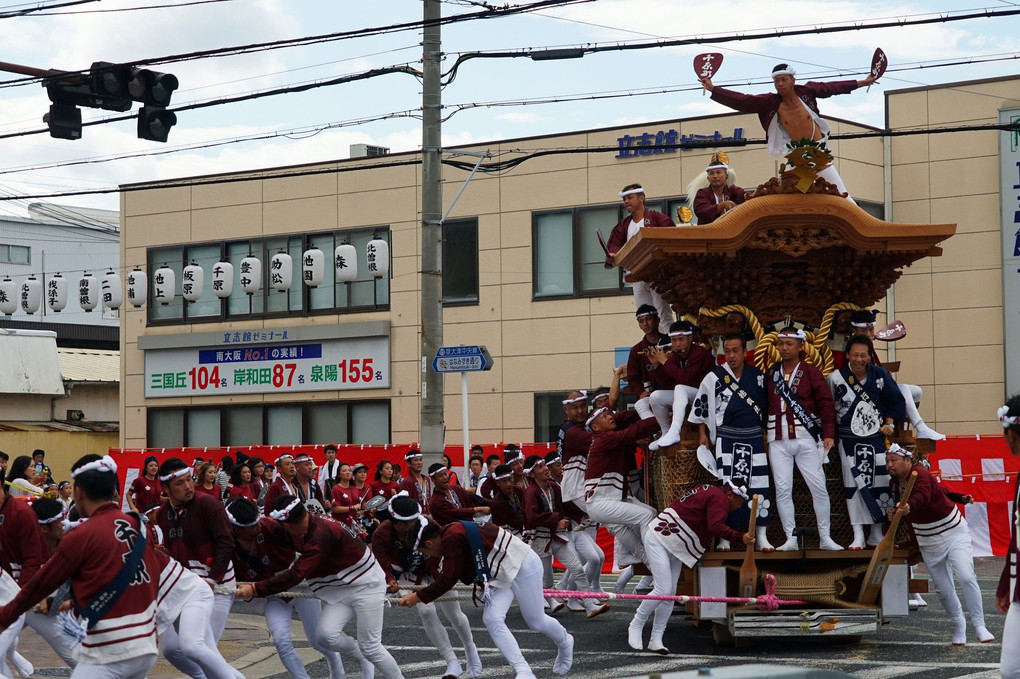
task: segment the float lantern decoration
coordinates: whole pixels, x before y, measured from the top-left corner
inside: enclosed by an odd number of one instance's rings
[[[249,255],[241,260],[239,267],[239,280],[242,290],[249,295],[251,295],[259,291],[261,287],[262,277],[262,264],[260,260],[249,253]]]
[[[323,283],[325,266],[324,261],[324,253],[319,248],[313,247],[304,252],[302,256],[302,279],[307,286],[312,287],[317,287]]]
[[[31,276],[21,285],[21,307],[27,314],[31,315],[38,311],[42,303],[42,282],[33,276]]]
[[[87,271],[79,281],[79,305],[85,312],[90,312],[98,306],[99,296],[99,282],[97,278]]]
[[[101,286],[102,302],[104,307],[115,310],[119,309],[123,304],[124,297],[122,283],[119,274],[112,270],[109,270],[102,280]]]
[[[185,267],[182,272],[182,295],[185,300],[193,303],[198,301],[202,296],[204,285],[204,271],[202,267],[193,262]]]
[[[270,263],[270,283],[272,288],[278,291],[285,292],[289,290],[291,286],[293,278],[293,260],[291,256],[285,252],[280,252],[272,256]]]
[[[366,257],[369,271],[373,277],[378,278],[387,277],[389,269],[389,246],[388,242],[379,238],[375,238],[368,243],[366,250]]]
[[[11,317],[18,308],[18,294],[19,292],[17,283],[7,276],[0,282],[0,312]]]
[[[162,305],[168,305],[173,302],[175,295],[175,272],[165,265],[157,270],[153,277],[153,286],[154,298]]]
[[[213,292],[217,298],[228,298],[232,293],[234,282],[234,266],[229,262],[218,262],[213,266],[212,273],[212,286]]]
[[[47,303],[51,311],[57,313],[66,308],[68,296],[67,280],[57,273],[47,281],[46,290]]]
[[[357,250],[352,244],[341,244],[335,248],[334,257],[335,274],[337,282],[352,282],[356,280],[358,273]]]
[[[128,301],[136,308],[142,307],[147,297],[148,287],[148,280],[145,272],[140,269],[136,268],[127,275],[127,293]]]

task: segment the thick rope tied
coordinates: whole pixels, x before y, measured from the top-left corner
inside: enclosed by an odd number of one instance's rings
[[[676,603],[687,603],[691,602],[706,603],[722,603],[738,605],[755,605],[761,610],[776,610],[783,605],[804,605],[805,601],[797,600],[785,600],[778,598],[775,594],[775,577],[770,574],[764,578],[766,594],[756,597],[720,597],[673,595],[650,595],[622,594],[602,592],[571,591],[548,589],[543,591],[543,596],[567,599],[631,600],[672,601]]]
[[[847,302],[841,302],[832,305],[824,312],[822,323],[819,329],[815,343],[816,346],[826,342],[831,333],[834,322],[838,312],[845,311],[856,311],[862,309],[858,305]]]
[[[701,316],[705,316],[711,318],[720,318],[731,312],[737,312],[742,314],[748,323],[757,341],[761,341],[764,334],[762,326],[754,313],[748,307],[741,305],[734,304],[724,306],[717,309],[709,309],[703,306],[698,313]]]

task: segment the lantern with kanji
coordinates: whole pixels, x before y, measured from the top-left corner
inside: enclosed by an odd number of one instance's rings
[[[18,307],[18,297],[19,291],[17,283],[7,276],[0,282],[0,312],[9,316],[14,314]]]
[[[234,266],[229,262],[217,262],[213,267],[211,281],[213,293],[218,298],[228,298],[232,293],[234,281]]]
[[[388,275],[389,261],[389,245],[387,241],[377,238],[370,240],[366,248],[366,258],[369,272],[373,277],[378,278],[384,277]]]
[[[161,305],[168,305],[173,302],[175,295],[175,272],[165,265],[155,271],[153,278],[153,287],[154,297]]]
[[[42,282],[33,276],[31,276],[21,285],[21,307],[27,314],[31,315],[38,311],[42,303]]]
[[[128,274],[126,279],[127,285],[127,296],[128,300],[134,307],[139,308],[143,305],[147,297],[148,281],[145,271],[136,268]]]
[[[293,274],[293,264],[292,257],[284,251],[276,254],[271,257],[269,275],[270,273],[270,284],[272,288],[278,291],[284,292],[289,290],[292,284]]]
[[[302,279],[307,286],[311,287],[317,287],[322,284],[324,277],[324,253],[320,249],[313,247],[302,254]]]
[[[252,295],[260,290],[262,279],[262,261],[250,254],[241,260],[239,268],[239,282],[242,289],[247,294]]]
[[[335,248],[334,257],[335,274],[337,282],[352,282],[356,280],[358,274],[357,253],[356,248],[350,244],[341,244]]]
[[[122,306],[124,297],[121,278],[117,272],[109,270],[103,278],[101,284],[101,294],[103,306],[106,308],[116,310]]]
[[[97,278],[87,271],[79,281],[79,286],[78,290],[80,307],[86,312],[90,312],[98,306],[99,296],[99,282]]]
[[[204,284],[204,271],[202,267],[193,262],[183,268],[182,275],[182,295],[184,299],[190,302],[197,302],[202,295]]]
[[[57,313],[66,308],[68,296],[67,280],[57,273],[48,280],[46,286],[46,296],[48,305],[51,311]]]

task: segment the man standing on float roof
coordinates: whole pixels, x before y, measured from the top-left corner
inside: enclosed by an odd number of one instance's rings
[[[868,87],[877,79],[870,75],[866,79],[829,82],[808,82],[800,86],[795,82],[796,70],[784,62],[773,68],[772,75],[776,92],[756,95],[743,94],[725,88],[714,86],[710,78],[702,78],[701,82],[713,100],[735,110],[746,113],[757,113],[767,139],[769,152],[778,159],[788,153],[788,144],[804,139],[820,143],[827,143],[831,128],[820,116],[816,99],[842,94],[847,94],[861,87]],[[839,191],[847,193],[848,199],[853,200],[835,168],[831,165],[817,174],[836,186]]]

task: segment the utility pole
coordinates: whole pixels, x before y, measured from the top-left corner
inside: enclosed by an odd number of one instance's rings
[[[444,397],[444,376],[431,368],[431,364],[443,342],[442,273],[442,187],[441,140],[441,12],[440,0],[423,0],[424,10],[423,47],[422,208],[421,317],[421,365],[420,430],[419,443],[426,467],[435,462],[440,462],[445,446]]]

